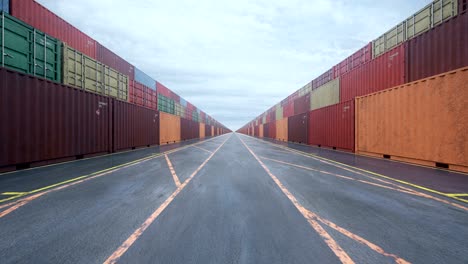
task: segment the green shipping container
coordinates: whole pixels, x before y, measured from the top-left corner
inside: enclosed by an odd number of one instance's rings
[[[199,120],[199,115],[197,111],[193,111],[192,114],[192,120],[198,122]]]
[[[67,85],[73,86],[100,94],[116,98],[120,100],[128,101],[128,76],[121,73],[87,56],[68,46],[63,43],[63,83]]]
[[[164,96],[160,94],[158,94],[158,110],[164,112],[175,115],[175,104],[174,100]]]
[[[276,107],[276,120],[280,120],[283,119],[283,108],[279,103]]]
[[[2,67],[6,67],[21,72],[45,78],[57,82],[62,82],[61,73],[62,50],[60,41],[41,32],[4,12],[1,12],[0,29],[0,46],[1,50],[0,63]]]

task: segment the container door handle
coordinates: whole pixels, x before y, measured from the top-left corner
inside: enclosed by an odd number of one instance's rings
[[[2,54],[7,57],[9,57],[13,59],[14,57],[11,55],[7,53]]]
[[[41,65],[35,64],[36,67],[43,68]]]

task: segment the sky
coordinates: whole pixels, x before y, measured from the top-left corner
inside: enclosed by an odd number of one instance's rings
[[[426,5],[430,0],[240,0],[233,1],[211,0],[177,0],[171,1],[149,0],[83,0],[77,1],[37,0],[43,5],[98,41],[232,130],[236,130],[356,51]]]

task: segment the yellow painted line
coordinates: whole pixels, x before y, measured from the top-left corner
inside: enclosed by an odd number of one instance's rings
[[[450,198],[467,203],[467,200],[466,200],[452,196],[450,196],[446,193],[440,192],[436,190],[415,184],[405,181],[397,179],[377,173],[367,170],[339,162],[319,156],[301,151],[290,148],[285,146],[281,146],[276,144],[265,141],[261,141],[269,144],[279,148],[285,149],[298,154],[305,156],[309,156],[309,157],[330,162],[336,164],[350,168],[370,174],[379,177],[394,181],[403,184],[419,189],[438,194],[439,195]],[[253,138],[257,141],[259,139]]]
[[[13,196],[25,194],[28,192],[5,192],[3,193],[2,194],[2,195],[6,195],[9,196],[13,195]]]
[[[37,189],[10,197],[0,200],[0,204],[1,203],[13,200],[17,198],[47,190],[55,187],[73,182],[95,175],[103,173],[108,171],[117,169],[126,166],[143,161],[159,157],[165,154],[170,154],[187,148],[193,146],[191,145],[200,144],[207,141],[203,141],[173,149],[173,150],[168,151],[151,155],[143,158],[126,163],[115,166],[102,170],[85,175],[74,178],[57,183],[50,185]],[[214,138],[207,140],[210,141],[216,138]]]
[[[460,194],[447,194],[447,196],[454,197],[463,197],[468,196],[468,193],[462,193]]]

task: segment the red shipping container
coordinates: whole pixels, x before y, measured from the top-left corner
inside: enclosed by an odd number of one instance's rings
[[[113,140],[113,150],[116,151],[130,149],[134,149],[138,147],[157,145],[159,142],[159,113],[158,111],[135,105],[122,101],[114,100],[113,105],[113,122],[114,126],[113,133],[114,133]]]
[[[342,76],[340,82],[340,102],[348,101],[353,99],[357,96],[361,96],[399,85],[403,84],[405,80],[404,76],[405,66],[405,45],[401,45],[385,53],[371,61],[356,68]]]
[[[157,90],[158,93],[166,97],[171,98],[171,90],[169,89],[165,86],[159,82],[156,82]]]
[[[191,111],[194,111],[196,109],[194,105],[189,102],[187,102],[187,108],[185,108]]]
[[[355,128],[355,123],[354,119],[355,115],[354,100],[340,103],[315,110],[309,112],[308,137],[308,143],[311,145],[323,146],[335,149],[340,149],[354,152]]]
[[[133,80],[134,78],[135,71],[134,66],[110,50],[108,49],[104,46],[97,42],[96,41],[97,49],[97,60],[108,66],[113,69],[114,69],[123,74],[129,76],[129,81]]]
[[[341,62],[335,66],[333,67],[334,71],[334,76],[335,78],[340,77],[344,74],[361,65],[367,62],[372,60],[372,41],[365,46],[350,56],[345,59]]]
[[[211,132],[211,126],[209,125],[205,125],[205,136],[207,137],[211,137],[213,136]],[[247,134],[247,130],[245,127],[244,130],[245,132],[243,133]]]
[[[0,137],[2,141],[0,145],[0,167],[15,166],[27,167],[26,164],[43,161],[80,158],[88,154],[107,153],[111,152],[111,132],[110,128],[111,98],[56,83],[43,79],[9,70],[0,67]]]
[[[307,94],[299,98],[297,98],[294,102],[294,115],[298,115],[299,114],[308,112],[310,108],[310,94]]]
[[[259,137],[259,126],[257,125],[255,126],[254,127],[254,132],[253,136],[258,137]]]
[[[270,129],[270,124],[268,123],[266,124],[264,124],[263,127],[264,138],[269,138],[270,132],[269,133]]]
[[[307,144],[308,140],[308,112],[301,114],[292,116],[288,118],[288,141],[293,142]]]
[[[276,138],[276,121],[269,123],[269,138],[274,139]]]
[[[35,1],[31,0],[10,0],[10,14],[39,30],[66,43],[68,45],[94,59],[96,59],[96,50],[97,42],[93,39],[64,20],[52,12]]]
[[[468,66],[468,13],[465,12],[437,26],[433,29],[422,34],[410,40],[406,44],[406,64],[405,79],[406,83],[436,75],[463,67]]]
[[[460,14],[466,12],[468,9],[468,0],[459,0],[458,3],[458,14]]]
[[[333,67],[332,69],[328,70],[324,73],[312,81],[312,89],[315,89],[332,80],[335,79],[335,73]]]
[[[173,92],[174,91],[169,91],[171,92],[171,94],[170,98],[174,100],[175,102],[180,103],[180,96]]]
[[[283,118],[285,117],[289,117],[294,115],[294,101],[288,104],[283,106]]]

